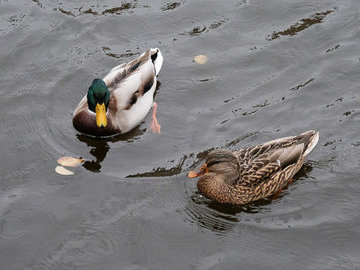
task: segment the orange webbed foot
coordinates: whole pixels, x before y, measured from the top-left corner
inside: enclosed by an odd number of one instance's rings
[[[154,101],[153,106],[152,121],[150,125],[150,127],[153,133],[158,134],[160,134],[161,127],[157,120],[156,115],[157,110],[157,106],[158,106],[156,102],[155,103]]]

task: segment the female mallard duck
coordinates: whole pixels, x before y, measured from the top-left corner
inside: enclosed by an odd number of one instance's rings
[[[222,203],[242,205],[259,199],[268,197],[280,191],[290,183],[292,182],[292,178],[301,168],[307,155],[311,152],[318,142],[319,134],[314,131],[308,131],[298,136],[286,137],[267,142],[263,144],[243,149],[233,152],[223,149],[214,150],[208,154],[207,160],[198,173],[191,171],[187,176],[191,178],[202,175],[197,184],[198,190],[208,198]]]
[[[131,62],[119,65],[115,67],[105,76],[103,80],[98,78],[93,81],[86,95],[80,102],[74,112],[73,121],[74,127],[79,131],[86,134],[96,136],[108,136],[128,132],[140,123],[148,113],[152,106],[154,106],[153,117],[151,125],[151,129],[155,132],[160,133],[160,125],[157,123],[156,114],[157,103],[153,102],[153,98],[156,87],[156,78],[162,66],[163,58],[159,49],[150,49]]]

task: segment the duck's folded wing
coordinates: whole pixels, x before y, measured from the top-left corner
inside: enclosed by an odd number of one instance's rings
[[[138,99],[145,95],[153,86],[156,81],[156,72],[151,57],[151,51],[149,50],[138,58],[126,64],[115,67],[110,72],[104,79],[111,92],[113,97],[116,101],[119,110],[126,110],[130,109],[132,105],[136,103]]]
[[[296,164],[301,160],[304,149],[304,145],[303,143],[297,144],[286,147],[275,148],[264,145],[258,147],[241,150],[245,151],[239,155],[240,169],[240,176],[239,181],[246,186],[256,186],[269,180],[275,175],[283,172],[285,177],[289,174],[291,174]]]
[[[150,49],[145,52],[137,58],[132,61],[128,63],[121,64],[113,68],[104,78],[104,80],[110,91],[118,88],[121,83],[126,80],[130,77],[138,73],[145,75],[145,77],[149,77],[149,76],[153,77],[157,75],[161,68],[163,59],[160,50],[156,48],[157,49]]]

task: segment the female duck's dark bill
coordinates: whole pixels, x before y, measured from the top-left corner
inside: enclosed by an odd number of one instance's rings
[[[102,103],[101,105],[97,103],[95,108],[96,116],[96,122],[98,127],[106,127],[107,123],[106,112],[105,103]]]
[[[189,177],[187,178],[195,178],[200,176],[204,174],[209,172],[209,171],[206,164],[205,164],[200,168],[199,172],[191,171],[189,172],[187,176]]]

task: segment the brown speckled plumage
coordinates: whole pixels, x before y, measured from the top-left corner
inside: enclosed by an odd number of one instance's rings
[[[207,197],[221,203],[235,204],[240,205],[268,197],[278,192],[288,185],[294,175],[299,171],[303,164],[306,157],[316,145],[318,140],[318,133],[314,131],[308,131],[298,136],[288,137],[279,139],[255,146],[232,152],[228,150],[221,149],[210,152],[203,168],[203,174],[197,184],[198,190]]]

